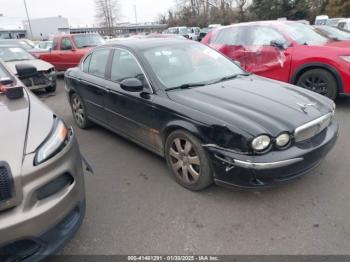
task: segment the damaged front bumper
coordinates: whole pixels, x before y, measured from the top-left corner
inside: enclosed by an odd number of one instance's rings
[[[275,151],[262,155],[245,155],[239,154],[231,150],[214,145],[204,145],[212,161],[212,166],[214,170],[214,178],[216,183],[225,186],[232,186],[244,188],[258,188],[267,187],[293,180],[309,172],[320,164],[321,160],[325,157],[334,146],[338,136],[339,125],[334,122],[325,130],[311,139],[303,142],[299,142],[287,149],[282,151]]]
[[[56,85],[57,78],[56,73],[54,69],[50,69],[52,70],[44,71],[38,71],[37,75],[26,78],[21,80],[25,86],[32,90],[44,89],[50,87],[55,87]]]

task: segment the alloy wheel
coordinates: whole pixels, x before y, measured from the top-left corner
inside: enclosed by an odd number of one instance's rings
[[[169,156],[170,154],[170,162],[172,167],[179,179],[185,183],[189,185],[196,183],[199,180],[201,168],[199,156],[191,142],[185,139],[181,138],[175,138],[172,143],[170,148]]]
[[[73,96],[72,101],[72,108],[74,117],[78,125],[81,126],[84,124],[85,118],[84,108],[82,103],[79,97],[77,96]]]
[[[303,80],[301,84],[302,86],[303,87],[309,90],[319,93],[319,94],[327,96],[329,92],[328,88],[328,84],[327,80],[321,77],[316,75],[317,76],[309,76]]]

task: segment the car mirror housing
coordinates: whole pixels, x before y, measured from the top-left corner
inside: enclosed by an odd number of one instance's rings
[[[279,49],[284,50],[288,47],[288,44],[285,42],[278,40],[273,40],[270,42],[271,46],[273,46]]]
[[[20,79],[36,75],[37,73],[37,68],[31,65],[27,64],[18,64],[14,67],[16,67],[17,74]]]
[[[141,81],[139,79],[135,78],[130,78],[123,80],[120,84],[121,88],[126,91],[131,92],[139,92],[143,91],[143,85]]]

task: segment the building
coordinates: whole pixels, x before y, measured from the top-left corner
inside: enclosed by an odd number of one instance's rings
[[[123,24],[119,24],[115,26],[112,30],[112,32],[110,29],[103,27],[65,27],[59,28],[59,32],[64,33],[78,34],[79,33],[98,33],[103,36],[112,35],[112,36],[129,34],[144,33],[160,32],[164,31],[167,27],[167,25],[163,24],[152,23],[138,24],[133,24],[125,23]]]
[[[26,37],[26,31],[23,27],[21,18],[10,17],[6,17],[0,14],[0,39],[22,38]]]
[[[69,27],[68,19],[60,16],[56,17],[41,18],[35,19],[30,19],[30,23],[32,31],[33,36],[31,36],[31,34],[28,21],[27,20],[23,22],[24,28],[25,28],[27,32],[27,36],[33,39],[34,40],[39,40],[43,39],[45,40],[49,39],[53,36],[59,34],[59,28],[65,28]]]

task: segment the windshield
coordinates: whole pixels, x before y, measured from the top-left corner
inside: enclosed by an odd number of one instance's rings
[[[245,73],[243,70],[231,61],[216,51],[208,47],[201,44],[191,43],[185,44],[177,44],[154,48],[144,51],[144,55],[153,70],[162,84],[168,89],[184,85],[193,84],[207,84],[212,83],[223,78]]]
[[[335,38],[338,40],[349,40],[350,38],[350,33],[345,32],[333,27],[325,26],[323,27],[317,27],[315,30],[320,33],[324,35],[329,38]]]
[[[6,62],[14,61],[31,60],[35,59],[33,56],[22,48],[18,47],[0,47],[0,59],[1,59]]]
[[[103,39],[100,35],[96,34],[88,34],[84,35],[77,35],[73,36],[73,38],[76,44],[77,48],[93,47],[104,44],[104,40]]]
[[[311,45],[324,44],[328,42],[327,38],[314,31],[314,29],[310,26],[300,23],[284,23],[284,24],[283,28],[290,37],[299,44],[302,45],[306,44],[307,45]]]

